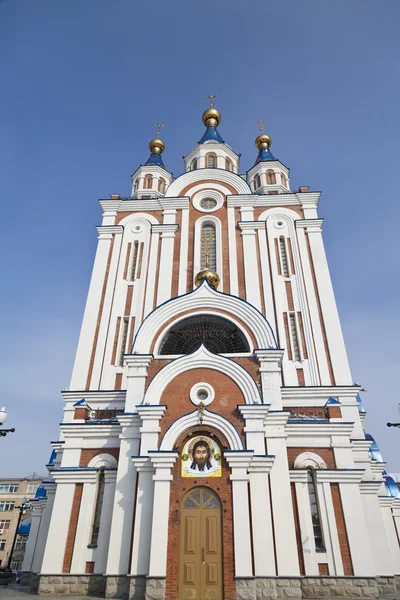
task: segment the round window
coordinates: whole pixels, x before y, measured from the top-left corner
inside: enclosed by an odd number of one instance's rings
[[[214,208],[217,206],[217,202],[215,199],[211,198],[205,198],[200,201],[200,205],[202,209],[209,210]]]
[[[209,394],[208,394],[207,390],[203,389],[199,389],[197,393],[197,396],[199,400],[204,402],[207,399]]]

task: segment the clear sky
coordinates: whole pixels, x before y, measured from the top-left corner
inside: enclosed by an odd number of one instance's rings
[[[400,430],[386,428],[386,422],[400,420],[397,412],[399,369],[399,194],[398,171],[400,70],[399,1],[339,0],[332,2],[317,0],[222,0],[214,1],[152,0],[0,0],[0,192],[2,227],[0,242],[2,282],[0,321],[1,342],[0,403],[8,408],[7,426],[17,428],[15,433],[0,439],[0,476],[25,476],[35,471],[45,475],[51,440],[57,439],[63,404],[59,390],[68,387],[97,240],[95,228],[102,216],[96,199],[115,193],[130,195],[130,173],[148,158],[148,142],[154,135],[154,122],[164,122],[165,165],[177,175],[183,171],[182,157],[195,145],[204,130],[200,117],[207,104],[203,97],[211,91],[219,95],[215,104],[222,113],[221,134],[240,155],[243,172],[256,160],[257,118],[266,118],[266,131],[273,138],[272,153],[290,167],[292,189],[308,184],[311,190],[321,190],[320,216],[325,218],[324,237],[354,379],[369,391],[362,396],[368,411],[367,430],[374,435],[388,463],[388,470],[400,473]]]

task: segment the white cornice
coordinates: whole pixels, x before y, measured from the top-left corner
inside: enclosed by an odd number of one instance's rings
[[[255,206],[260,207],[272,207],[276,206],[283,207],[289,206],[288,207],[296,205],[299,206],[301,205],[297,198],[296,194],[290,193],[282,193],[280,194],[264,194],[256,195],[256,202]]]
[[[241,231],[246,232],[253,232],[256,230],[261,229],[265,229],[265,222],[263,221],[240,221],[239,220],[238,225]]]
[[[295,194],[301,204],[305,208],[317,208],[319,203],[321,192],[296,192]]]
[[[105,422],[103,423],[94,423],[90,424],[82,423],[76,424],[61,424],[60,429],[66,439],[73,438],[101,438],[118,437],[121,430],[121,425],[117,422],[113,423]]]
[[[72,402],[74,403],[84,398],[90,406],[90,402],[125,402],[126,394],[126,390],[110,390],[106,391],[92,390],[73,391],[65,390],[61,392],[61,394],[65,402]]]
[[[290,482],[295,483],[307,483],[308,475],[308,473],[306,469],[292,469],[290,470],[289,471],[289,476]]]
[[[329,469],[316,469],[315,472],[316,478],[318,483],[322,483],[326,482],[333,483],[360,483],[364,473],[364,469],[337,469],[333,470]]]
[[[246,194],[247,195],[243,195],[237,194],[239,195],[231,195],[227,196],[227,207],[241,208],[242,207],[254,207],[256,199],[255,196]]]
[[[161,233],[162,235],[166,233],[173,234],[177,231],[178,227],[179,227],[178,224],[152,224],[151,227],[153,233]]]
[[[284,173],[288,176],[290,171],[288,167],[282,163],[278,158],[273,160],[263,161],[257,162],[247,171],[247,175],[250,176],[254,173],[261,168],[267,170],[271,168],[275,168],[277,167],[281,168]]]
[[[360,490],[361,494],[367,494],[377,495],[380,488],[383,482],[384,481],[361,481],[360,484]]]
[[[302,228],[306,228],[308,232],[320,232],[322,231],[323,219],[299,219],[295,221],[295,225],[296,229]]]
[[[269,473],[274,463],[275,459],[275,455],[254,455],[251,462],[250,466],[248,467],[249,473]]]
[[[104,226],[97,226],[96,228],[99,237],[116,235],[118,234],[122,234],[124,230],[124,227],[119,225],[108,225]]]
[[[329,397],[340,397],[341,404],[348,406],[358,406],[356,399],[357,394],[360,388],[356,386],[309,387],[297,386],[295,387],[282,387],[281,389],[282,401],[289,405],[290,402],[294,402],[293,406],[302,405],[301,403],[306,402],[305,406],[311,406],[310,402],[315,403],[315,406],[319,406],[318,401],[325,404]]]
[[[354,427],[354,423],[316,421],[310,422],[303,421],[299,423],[294,423],[289,421],[286,428],[288,435],[295,437],[308,437],[312,438],[317,437],[335,436],[349,437]]]

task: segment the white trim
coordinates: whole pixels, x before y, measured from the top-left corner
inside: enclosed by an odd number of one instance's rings
[[[189,393],[190,399],[193,404],[197,406],[202,402],[205,406],[210,405],[213,401],[215,397],[215,391],[213,387],[209,383],[205,382],[199,382],[192,386]],[[203,391],[208,395],[204,399],[199,397],[199,392]]]
[[[219,191],[212,189],[204,189],[206,190],[201,190],[194,193],[191,198],[193,207],[200,212],[209,214],[214,212],[218,210],[223,206],[224,202],[224,198],[223,194]],[[217,203],[215,207],[210,209],[205,209],[201,207],[201,201],[208,198],[213,199]]]
[[[231,315],[245,322],[252,331],[256,339],[258,349],[268,349],[277,347],[271,327],[265,317],[251,305],[240,298],[219,292],[204,282],[192,292],[172,299],[159,306],[145,319],[137,333],[133,346],[132,352],[140,354],[148,354],[155,336],[163,325],[178,314],[195,309],[207,310],[218,309],[223,310],[227,315]]]
[[[168,383],[180,374],[193,369],[204,368],[219,371],[225,374],[236,382],[242,392],[245,404],[261,404],[261,399],[259,390],[254,380],[246,370],[238,364],[232,360],[210,352],[202,345],[197,351],[192,354],[184,356],[173,361],[165,366],[155,375],[146,391],[142,404],[156,405],[160,404],[161,397]]]
[[[205,410],[203,416],[203,421],[202,425],[212,427],[222,433],[226,439],[229,445],[231,450],[235,450],[240,451],[244,450],[242,441],[235,427],[225,418],[215,413]],[[199,419],[197,409],[193,412],[183,416],[173,423],[165,433],[160,445],[159,451],[169,451],[173,450],[177,439],[186,431],[199,424]]]
[[[254,350],[252,341],[246,330],[233,318],[229,315],[221,315],[221,313],[210,311],[199,310],[195,312],[188,314],[183,315],[177,318],[168,325],[166,329],[162,330],[162,331],[156,340],[153,353],[154,357],[159,358],[166,358],[166,355],[159,355],[159,349],[162,342],[165,337],[172,328],[179,322],[187,318],[193,317],[201,315],[211,315],[225,319],[232,323],[243,333],[246,338],[247,342],[249,346],[249,353],[240,353],[240,355],[248,356],[252,354]],[[174,359],[178,356],[172,355]]]
[[[200,168],[183,174],[171,183],[166,192],[165,197],[175,197],[180,196],[183,189],[193,183],[200,183],[205,180],[213,180],[222,184],[226,183],[234,187],[238,194],[251,194],[251,190],[247,183],[237,174],[223,169],[213,168]]]
[[[297,456],[294,463],[294,469],[307,469],[308,467],[320,469],[326,469],[327,467],[325,462],[318,454],[311,452],[304,452]]]
[[[89,462],[88,467],[93,467],[97,468],[104,467],[116,467],[117,465],[117,460],[111,455],[106,453],[102,453],[102,454],[97,455]]]

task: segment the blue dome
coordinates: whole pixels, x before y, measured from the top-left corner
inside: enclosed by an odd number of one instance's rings
[[[400,491],[396,483],[392,477],[388,475],[384,475],[386,492],[387,496],[392,496],[390,497],[399,498],[400,496]]]
[[[42,486],[40,484],[37,490],[35,495],[35,499],[44,498],[46,497],[46,489]]]
[[[148,159],[145,164],[146,165],[156,165],[165,168],[165,166],[163,162],[161,154],[155,153],[151,153],[150,157]]]
[[[370,434],[366,433],[365,435],[365,439],[371,441],[372,441],[372,443],[369,449],[369,453],[370,457],[378,462],[382,463],[384,462],[381,453],[377,444],[373,437]]]
[[[31,519],[29,518],[25,518],[21,523],[18,529],[18,535],[21,535],[28,536],[30,531],[31,523]]]
[[[362,400],[359,394],[357,394],[356,399],[358,404],[358,408],[359,412],[366,412],[363,406]]]
[[[259,152],[255,165],[256,163],[272,160],[276,160],[275,158],[269,150],[270,149],[260,149]]]
[[[199,143],[202,144],[208,141],[213,141],[221,143],[225,143],[218,131],[216,127],[207,127],[206,131],[202,137]]]

